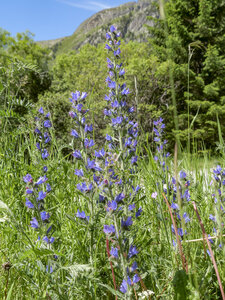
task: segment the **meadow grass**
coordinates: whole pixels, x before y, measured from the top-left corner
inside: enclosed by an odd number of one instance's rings
[[[80,196],[76,189],[76,179],[74,175],[75,163],[64,157],[60,151],[54,151],[51,158],[48,162],[49,171],[48,176],[53,192],[49,206],[49,212],[54,212],[53,216],[55,226],[56,250],[54,254],[58,255],[58,260],[54,262],[52,250],[36,245],[37,235],[29,226],[30,218],[28,210],[24,205],[25,200],[23,176],[29,172],[35,177],[39,177],[36,158],[36,150],[33,143],[32,131],[22,126],[15,133],[2,137],[1,144],[0,193],[0,222],[1,231],[0,240],[1,245],[0,258],[1,265],[10,261],[11,266],[9,270],[2,267],[0,273],[0,295],[1,299],[77,299],[115,299],[110,267],[107,256],[105,242],[105,237],[102,231],[103,222],[95,225],[99,227],[99,234],[95,238],[93,263],[90,265],[89,254],[86,245],[90,237],[87,228],[81,226],[75,217],[75,213],[79,207],[86,207],[85,199]],[[186,228],[188,233],[182,238],[182,246],[188,265],[188,273],[183,272],[182,263],[178,249],[173,246],[174,235],[171,230],[172,221],[167,207],[162,195],[162,172],[158,167],[149,148],[145,148],[146,155],[139,163],[135,181],[141,185],[142,189],[138,201],[143,210],[143,215],[138,225],[138,231],[133,233],[135,242],[140,252],[137,262],[141,262],[139,272],[147,289],[154,292],[150,299],[207,299],[221,299],[219,287],[209,255],[205,253],[203,241],[199,241],[202,237],[200,226],[190,202],[184,206],[190,217],[191,221]],[[178,169],[185,171],[190,182],[191,201],[195,201],[204,224],[207,233],[214,237],[213,223],[209,218],[210,214],[216,215],[216,209],[212,195],[215,191],[214,186],[209,184],[212,178],[212,168],[219,163],[223,164],[222,158],[209,158],[192,155],[190,160],[185,154],[178,161]],[[224,247],[218,248],[219,244],[224,241],[223,237],[217,237],[212,245],[222,282],[225,282],[224,257]],[[51,274],[46,273],[43,262],[47,259],[55,266],[55,271]],[[167,163],[169,169],[167,177],[174,176],[174,162],[171,156]],[[121,270],[114,267],[118,286],[121,278]],[[157,199],[152,197],[154,192],[158,193]],[[122,299],[121,293],[117,298]]]

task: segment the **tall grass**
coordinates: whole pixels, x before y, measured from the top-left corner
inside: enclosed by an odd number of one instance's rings
[[[39,175],[35,163],[35,150],[32,144],[32,130],[30,130],[29,141],[24,138],[20,139],[18,134],[5,136],[0,151],[2,159],[0,173],[0,200],[6,204],[7,208],[2,205],[0,209],[1,233],[0,238],[1,248],[0,255],[1,265],[9,261],[12,266],[9,271],[1,267],[0,296],[4,300],[6,287],[10,298],[22,299],[114,299],[114,291],[110,266],[107,262],[107,256],[104,236],[100,234],[95,242],[94,253],[94,264],[89,266],[89,256],[85,246],[88,236],[85,228],[80,227],[75,220],[75,213],[82,203],[75,189],[76,181],[73,173],[75,166],[58,152],[49,162],[49,178],[54,191],[50,208],[55,211],[54,219],[58,261],[52,260],[52,253],[36,246],[33,232],[29,227],[29,215],[24,205],[24,186],[22,180],[22,176],[29,172],[37,176]],[[188,274],[184,276],[178,249],[174,247],[172,241],[174,237],[171,231],[172,220],[160,189],[161,180],[158,168],[148,147],[147,156],[141,161],[136,180],[141,183],[143,190],[139,200],[144,212],[138,231],[135,237],[135,243],[140,251],[141,270],[139,270],[147,289],[155,292],[151,299],[172,299],[180,293],[179,287],[185,291],[181,299],[221,299],[220,293],[215,274],[209,255],[205,255],[201,230],[193,209],[190,204],[188,211],[191,219],[191,223],[185,240],[181,242],[188,264]],[[191,180],[190,190],[192,200],[196,202],[207,233],[213,235],[213,225],[209,218],[209,214],[215,212],[214,202],[212,198],[213,187],[209,185],[211,180],[211,169],[214,162],[205,155],[204,160],[192,155],[191,162],[185,157],[177,161],[179,170],[185,170]],[[212,246],[217,263],[222,282],[225,280],[224,261],[224,248],[218,248],[219,239],[217,236]],[[47,256],[57,267],[55,272],[47,275],[44,269],[43,260]],[[168,159],[168,166],[173,175],[174,166],[173,159]],[[158,191],[158,200],[152,199],[152,193]],[[28,151],[30,159],[23,159]],[[217,163],[222,162],[222,158],[217,158]],[[29,239],[32,240],[34,249],[32,249]],[[121,271],[116,270],[116,277]],[[18,151],[13,151],[16,145]]]

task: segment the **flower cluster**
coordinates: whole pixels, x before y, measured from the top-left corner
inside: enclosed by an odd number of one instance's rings
[[[73,151],[72,156],[76,159],[77,165],[80,167],[75,170],[74,174],[82,181],[77,184],[77,188],[84,196],[88,194],[89,204],[90,204],[89,211],[92,211],[93,204],[94,186],[93,181],[97,177],[95,172],[100,172],[101,169],[94,159],[92,159],[91,155],[92,149],[95,144],[92,138],[93,127],[92,124],[88,124],[87,116],[89,109],[85,108],[86,102],[87,93],[85,92],[81,93],[77,91],[71,94],[70,102],[72,103],[72,109],[69,113],[70,117],[73,119],[74,129],[71,130],[71,136],[73,137],[76,147],[80,148]],[[86,216],[85,212],[78,209],[76,217],[83,221],[88,222],[90,218],[89,216]]]
[[[36,144],[37,149],[40,151],[42,159],[47,159],[49,155],[48,149],[47,149],[49,144],[51,141],[51,139],[49,130],[52,126],[50,119],[50,113],[44,114],[44,109],[41,107],[38,112],[39,112],[39,116],[35,118],[36,122],[36,124],[35,133],[36,133],[38,142]]]
[[[158,165],[158,170],[161,176],[163,188],[164,193],[171,199],[171,206],[173,213],[174,217],[176,217],[176,222],[178,225],[178,233],[182,238],[184,234],[187,234],[187,231],[182,228],[182,224],[181,215],[185,225],[190,222],[190,218],[187,212],[179,207],[178,199],[178,195],[182,201],[182,206],[184,206],[191,200],[189,188],[190,184],[190,180],[187,179],[187,174],[182,170],[179,172],[178,185],[175,178],[169,175],[169,170],[166,159],[170,156],[170,152],[166,152],[166,148],[167,140],[164,140],[163,137],[165,126],[162,118],[160,118],[152,123],[154,124],[153,131],[155,136],[154,141],[156,144],[156,150],[157,154],[154,157],[154,159]],[[175,230],[173,225],[170,226],[174,235],[175,234]],[[158,196],[153,193],[152,198],[156,198]],[[174,245],[177,243],[173,240]],[[177,189],[177,187],[179,191],[179,195]]]
[[[108,156],[105,160],[104,173],[106,183],[102,186],[101,193],[106,204],[105,208],[107,220],[110,224],[104,225],[103,230],[107,237],[113,243],[110,252],[112,260],[116,260],[121,265],[123,272],[123,280],[120,287],[121,292],[131,295],[131,287],[141,279],[135,272],[138,267],[135,259],[139,251],[132,241],[132,225],[134,225],[141,214],[142,208],[137,206],[136,200],[140,187],[134,184],[136,166],[138,157],[136,153],[138,129],[138,125],[135,121],[133,115],[135,108],[128,105],[127,98],[130,92],[123,80],[124,80],[125,71],[119,57],[121,53],[120,46],[121,43],[119,39],[120,35],[114,26],[110,26],[110,31],[106,35],[107,43],[105,47],[111,55],[107,60],[107,64],[109,71],[109,76],[105,79],[110,92],[105,96],[108,106],[104,111],[104,115],[108,119],[111,126],[111,134],[106,134],[106,141],[108,145]]]
[[[50,220],[50,213],[46,211],[45,206],[45,201],[51,191],[51,187],[48,182],[47,173],[48,169],[45,164],[45,160],[49,157],[49,153],[47,148],[51,140],[50,134],[49,130],[52,126],[50,119],[50,113],[45,114],[42,106],[39,110],[39,116],[35,118],[37,126],[36,125],[35,131],[38,141],[35,145],[40,153],[41,160],[38,164],[42,167],[41,176],[35,181],[30,173],[23,177],[23,179],[26,184],[26,201],[25,203],[26,207],[32,211],[33,218],[30,222],[30,226],[37,231],[39,235],[38,240],[42,240],[47,246],[53,243],[55,239],[51,234],[52,230],[52,226]]]
[[[167,143],[167,140],[163,140],[163,136],[165,125],[163,122],[163,118],[160,117],[159,119],[153,122],[154,128],[153,126],[154,137],[154,141],[156,144],[157,155],[154,156],[154,160],[158,162],[163,168],[163,172],[165,169],[164,170],[165,165],[165,159],[170,156],[170,153],[168,151],[165,155],[165,147]]]
[[[214,200],[214,213],[209,215],[209,219],[213,222],[213,228],[214,234],[222,236],[224,224],[223,220],[225,212],[225,206],[224,208],[225,198],[224,192],[225,180],[225,169],[222,169],[221,165],[216,165],[218,166],[213,170],[213,174],[215,187],[215,191],[212,195]],[[220,241],[219,246],[219,248],[222,248],[223,244],[222,245],[222,241]],[[213,244],[213,240],[211,238],[210,242]],[[213,184],[213,181],[210,183]]]
[[[170,192],[172,195],[172,199],[171,207],[173,210],[174,216],[178,217],[177,218],[178,229],[177,227],[177,229],[178,233],[182,238],[184,234],[187,234],[187,231],[182,228],[182,223],[180,214],[181,210],[177,201],[177,187],[175,178],[172,178],[172,182]],[[190,201],[190,193],[188,189],[190,182],[191,181],[187,180],[187,175],[184,171],[180,171],[179,175],[179,179],[180,179],[178,184],[180,197],[182,201],[182,205],[183,205],[185,209],[185,205]],[[184,224],[186,224],[190,222],[190,218],[188,214],[188,213],[183,210],[182,214],[184,222]],[[175,231],[173,225],[171,227],[173,234],[175,234]]]

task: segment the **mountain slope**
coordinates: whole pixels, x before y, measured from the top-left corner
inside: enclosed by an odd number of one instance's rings
[[[97,44],[105,41],[105,33],[112,24],[118,27],[123,37],[125,37],[125,41],[134,40],[141,42],[146,41],[148,37],[148,32],[144,26],[144,24],[152,25],[151,21],[147,20],[147,16],[157,16],[156,10],[153,4],[153,0],[140,0],[137,2],[129,2],[114,8],[106,9],[95,14],[83,22],[71,36],[60,39],[49,41],[39,42],[44,46],[50,46],[56,55],[62,53],[78,49],[85,44],[89,43],[96,46]]]

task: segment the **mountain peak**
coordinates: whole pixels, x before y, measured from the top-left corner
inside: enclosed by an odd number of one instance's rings
[[[121,33],[125,40],[125,41],[134,40],[141,42],[143,42],[147,40],[149,36],[147,29],[142,25],[147,24],[153,26],[152,22],[147,19],[147,16],[155,16],[158,14],[152,4],[152,0],[138,0],[138,2],[128,2],[117,7],[102,10],[93,15],[82,23],[71,36],[63,38],[58,41],[52,43],[53,47],[52,48],[56,54],[78,49],[82,46],[88,43],[94,45],[105,41],[105,34],[109,28],[112,24],[116,26]],[[51,45],[50,41],[47,42]]]

